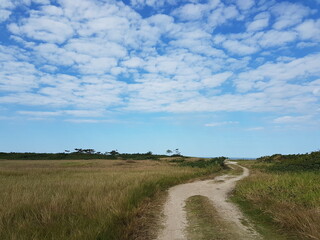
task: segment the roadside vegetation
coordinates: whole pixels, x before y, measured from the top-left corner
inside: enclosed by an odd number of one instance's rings
[[[166,189],[171,186],[188,180],[217,172],[223,168],[218,164],[209,168],[202,168],[186,166],[179,166],[166,160],[137,160],[133,157],[120,160],[30,160],[0,160],[0,239],[32,239],[36,240],[55,239],[111,239],[135,239],[136,230],[135,219],[139,218],[146,202],[160,191]],[[140,219],[139,226],[143,228],[144,221]]]
[[[236,188],[233,198],[242,208],[244,212],[248,214],[258,222],[257,228],[261,233],[267,237],[270,232],[269,227],[278,228],[279,232],[283,234],[281,239],[320,239],[320,176],[320,152],[313,152],[313,153],[293,155],[283,155],[277,154],[270,156],[261,157],[255,161],[242,162],[241,164],[251,169],[251,175],[239,183]]]

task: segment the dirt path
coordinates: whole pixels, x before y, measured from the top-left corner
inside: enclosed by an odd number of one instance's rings
[[[251,227],[248,224],[244,225],[243,222],[248,222],[240,211],[237,206],[227,200],[228,194],[234,189],[236,182],[248,176],[250,171],[246,168],[238,165],[234,162],[227,162],[231,168],[233,163],[235,164],[243,169],[243,173],[237,176],[231,175],[225,175],[217,177],[212,180],[199,181],[175,186],[169,189],[169,196],[164,208],[165,221],[163,230],[158,237],[158,240],[183,240],[187,239],[185,231],[187,224],[186,213],[184,208],[186,200],[190,197],[196,195],[201,195],[209,198],[219,214],[221,218],[230,224],[230,229],[238,236],[237,240],[241,239],[245,240],[254,239],[261,239],[260,235]]]

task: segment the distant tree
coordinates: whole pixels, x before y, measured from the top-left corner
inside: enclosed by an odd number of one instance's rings
[[[95,152],[95,150],[93,149],[89,149],[75,148],[74,151],[75,149],[75,153],[81,153],[90,154],[94,154]]]
[[[175,155],[181,155],[181,153],[178,148],[176,149],[175,150]]]
[[[165,152],[169,155],[170,155],[174,152],[173,151],[169,149]]]
[[[83,149],[81,148],[76,148],[74,149],[76,153],[83,153]]]
[[[95,150],[93,149],[84,149],[83,152],[87,154],[94,154],[95,152]]]
[[[153,154],[152,151],[149,151],[145,154],[148,155],[152,155]]]
[[[113,150],[109,152],[108,152],[111,156],[115,156],[120,154],[119,153],[117,150]]]
[[[66,150],[63,152],[67,153],[70,153],[70,150]]]

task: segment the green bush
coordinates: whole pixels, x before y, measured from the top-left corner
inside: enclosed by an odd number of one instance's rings
[[[320,169],[320,151],[315,151],[317,152],[313,152],[304,154],[297,154],[285,155],[277,154],[270,156],[266,156],[256,159],[260,162],[264,162],[269,163],[271,164],[267,167],[268,170],[273,171],[319,171]]]
[[[183,166],[185,166],[201,168],[207,168],[213,166],[220,165],[218,166],[224,167],[225,165],[224,161],[228,158],[225,157],[215,157],[217,158],[212,158],[208,160],[201,159],[196,161],[188,161],[182,162],[178,165]]]

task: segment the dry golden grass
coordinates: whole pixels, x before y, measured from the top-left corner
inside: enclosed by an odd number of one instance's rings
[[[235,194],[238,199],[244,199],[249,202],[251,206],[257,207],[264,212],[271,216],[273,220],[287,232],[297,236],[298,239],[320,239],[320,174],[316,172],[302,172],[296,173],[292,172],[282,173],[267,172],[260,169],[253,169],[252,174],[237,185]],[[291,239],[295,239],[293,235]]]
[[[0,161],[0,239],[37,239],[41,240],[48,239],[128,239],[132,230],[132,220],[139,212],[140,204],[145,198],[150,197],[158,191],[178,183],[207,173],[206,169],[201,169],[172,166],[165,162],[157,161],[91,160],[55,161],[14,161]]]

